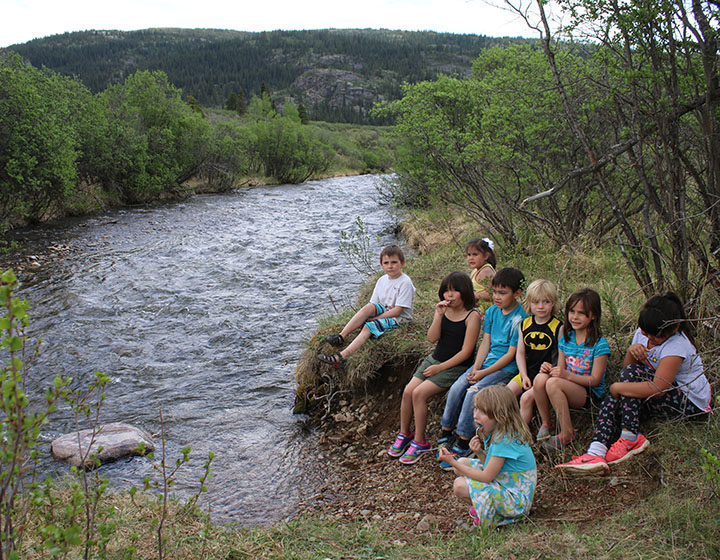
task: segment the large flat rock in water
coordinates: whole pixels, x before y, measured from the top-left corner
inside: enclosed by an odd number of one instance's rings
[[[125,423],[109,423],[96,428],[93,435],[93,429],[84,430],[63,435],[53,441],[51,445],[52,454],[55,459],[67,462],[73,466],[81,466],[92,469],[95,465],[89,455],[96,454],[100,463],[111,462],[127,456],[140,455],[140,443],[144,441],[144,449],[146,453],[154,450],[154,443],[151,435],[141,429]]]

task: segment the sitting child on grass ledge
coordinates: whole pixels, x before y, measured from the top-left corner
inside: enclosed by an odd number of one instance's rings
[[[339,334],[335,334],[325,337],[324,342],[336,347],[342,346],[349,335],[359,328],[360,332],[344,350],[331,354],[318,354],[318,360],[336,366],[342,366],[348,356],[358,350],[370,337],[378,338],[385,333],[412,319],[413,307],[416,290],[409,276],[402,272],[405,262],[404,254],[398,246],[392,245],[384,248],[380,255],[380,263],[385,273],[377,282],[369,302],[354,314]]]
[[[652,297],[646,302],[639,315],[638,328],[627,351],[618,382],[611,385],[609,394],[604,400],[597,418],[593,439],[586,453],[556,467],[570,471],[601,474],[608,474],[609,467],[645,450],[650,443],[640,431],[640,419],[655,416],[682,418],[703,415],[711,411],[711,387],[703,371],[703,365],[695,347],[690,328],[680,298],[672,291],[664,295]]]

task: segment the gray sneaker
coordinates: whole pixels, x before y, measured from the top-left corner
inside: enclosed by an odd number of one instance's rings
[[[548,425],[544,424],[543,423],[537,433],[536,440],[539,442],[549,439],[551,436],[551,430]]]
[[[543,441],[542,444],[543,447],[546,451],[551,452],[559,451],[570,445],[574,440],[577,434],[577,430],[574,430],[573,436],[571,440],[567,443],[563,443],[558,435],[554,435]]]

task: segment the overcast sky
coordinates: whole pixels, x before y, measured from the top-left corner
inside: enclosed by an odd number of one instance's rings
[[[537,37],[519,17],[499,7],[501,0],[305,0],[95,0],[0,0],[0,47],[60,33],[93,29],[139,30],[153,27],[214,28],[247,31],[342,28],[358,28],[418,30],[500,36],[514,36]]]

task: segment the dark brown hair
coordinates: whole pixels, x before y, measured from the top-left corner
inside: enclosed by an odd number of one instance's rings
[[[685,314],[683,303],[679,296],[672,291],[665,294],[652,297],[646,302],[639,314],[638,325],[646,334],[666,338],[679,331],[686,335],[694,346],[694,341],[691,326]]]
[[[475,298],[471,279],[466,273],[460,272],[452,272],[442,280],[438,293],[439,300],[443,302],[443,294],[449,290],[454,290],[460,292],[463,303],[463,307],[467,310],[472,310],[475,306]]]
[[[564,337],[566,342],[570,341],[570,333],[574,330],[567,319],[570,311],[578,302],[582,302],[585,313],[592,316],[592,320],[588,326],[588,334],[584,345],[588,347],[593,346],[601,338],[602,334],[600,326],[601,320],[601,299],[598,293],[594,290],[590,288],[585,288],[575,292],[569,297],[565,307],[564,322]]]
[[[483,253],[488,254],[487,258],[487,262],[495,268],[497,265],[496,257],[493,249],[489,246],[488,242],[484,239],[476,238],[468,242],[465,249],[466,253],[471,247]]]
[[[390,245],[383,248],[380,254],[380,262],[382,262],[383,257],[397,256],[404,264],[405,260],[404,254],[401,248],[396,245]]]

